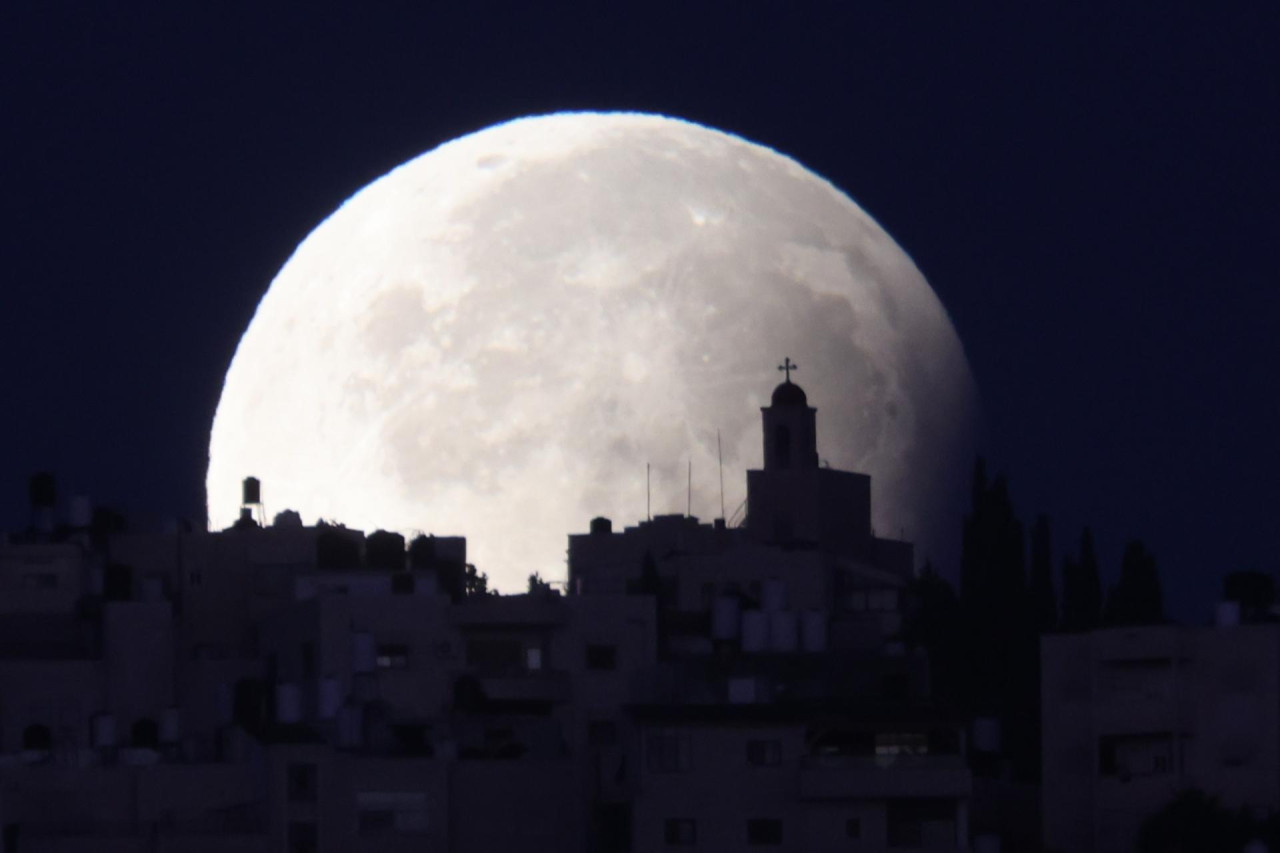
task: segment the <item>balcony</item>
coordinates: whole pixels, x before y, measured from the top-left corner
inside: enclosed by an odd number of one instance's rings
[[[809,756],[802,759],[800,784],[801,798],[807,800],[840,800],[868,798],[913,797],[968,797],[972,788],[971,774],[960,755],[895,755],[886,756]]]

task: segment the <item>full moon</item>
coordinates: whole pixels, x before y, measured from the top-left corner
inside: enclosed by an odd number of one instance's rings
[[[219,530],[238,518],[241,480],[256,475],[269,514],[286,509],[359,528],[467,536],[469,559],[503,591],[517,591],[534,571],[551,580],[565,577],[566,536],[601,515],[630,526],[652,512],[721,516],[720,456],[723,460],[723,512],[732,519],[745,499],[745,470],[762,465],[760,409],[781,377],[774,367],[787,356],[800,366],[794,377],[818,411],[818,451],[824,465],[871,474],[876,534],[915,541],[918,558],[949,566],[958,557],[960,516],[974,449],[977,394],[962,346],[944,308],[912,261],[876,222],[841,191],[788,157],[724,132],[655,114],[564,113],[510,121],[449,142],[404,164],[355,193],[304,240],[271,283],[233,357],[213,421],[206,486],[210,527]]]

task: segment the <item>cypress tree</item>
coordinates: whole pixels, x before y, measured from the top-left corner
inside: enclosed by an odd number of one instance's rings
[[[1054,630],[1058,624],[1057,601],[1053,582],[1052,567],[1051,527],[1049,518],[1042,514],[1037,517],[1031,538],[1031,554],[1030,591],[1031,603],[1037,634]]]
[[[1083,620],[1081,630],[1091,630],[1101,625],[1103,594],[1100,569],[1092,534],[1090,528],[1086,526],[1082,532],[1080,546],[1081,610]]]
[[[1079,562],[1075,555],[1067,554],[1063,560],[1061,571],[1062,597],[1060,628],[1065,631],[1072,632],[1086,630],[1087,619],[1084,614],[1082,570]]]
[[[1162,591],[1156,561],[1140,540],[1133,540],[1126,545],[1123,557],[1120,578],[1108,597],[1105,612],[1105,621],[1109,626],[1158,624],[1164,621]]]

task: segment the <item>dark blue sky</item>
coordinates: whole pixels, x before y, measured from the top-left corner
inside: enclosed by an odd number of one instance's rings
[[[1174,614],[1198,621],[1227,569],[1280,569],[1274,538],[1280,509],[1280,262],[1280,13],[1274,4],[1048,11],[1039,3],[978,11],[957,6],[696,4],[625,14],[603,4],[458,4],[448,13],[423,11],[438,4],[354,4],[342,11],[263,11],[258,4],[61,4],[0,6],[0,358],[5,378],[0,423],[0,528],[25,523],[25,475],[41,467],[58,473],[64,495],[81,492],[132,510],[202,515],[207,436],[225,368],[262,292],[300,238],[353,191],[402,161],[453,137],[518,115],[568,109],[634,109],[672,114],[736,133],[789,154],[851,193],[915,259],[953,316],[983,394],[991,465],[1008,473],[1020,513],[1050,512],[1059,546],[1093,524],[1108,575],[1114,575],[1125,538],[1142,537],[1158,557]],[[776,353],[762,353],[762,383],[769,383]]]

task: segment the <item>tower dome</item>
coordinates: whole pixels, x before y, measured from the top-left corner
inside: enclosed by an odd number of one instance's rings
[[[771,407],[807,407],[807,396],[801,387],[791,382],[789,373],[798,368],[787,356],[782,364],[777,369],[785,374],[785,380],[774,389],[771,401]]]
[[[807,397],[803,389],[798,384],[792,383],[789,379],[776,387],[772,394],[771,403],[772,407],[807,407]]]

